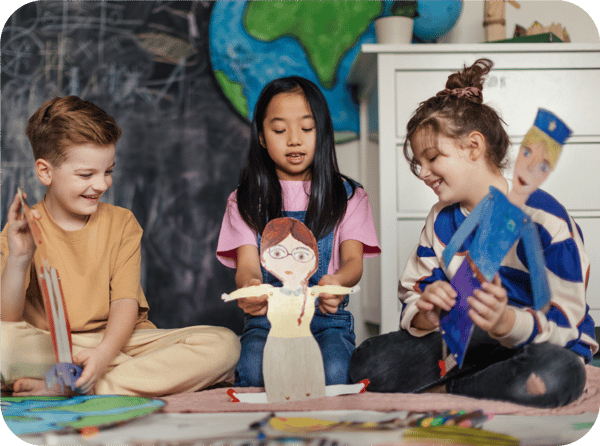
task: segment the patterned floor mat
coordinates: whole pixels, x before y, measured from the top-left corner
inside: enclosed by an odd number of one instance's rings
[[[2,397],[0,403],[2,414],[7,425],[15,435],[38,434],[49,432],[66,433],[76,431],[80,432],[89,428],[102,428],[117,425],[161,410],[165,403],[158,399],[130,396],[105,395],[101,396],[83,396],[70,397]]]

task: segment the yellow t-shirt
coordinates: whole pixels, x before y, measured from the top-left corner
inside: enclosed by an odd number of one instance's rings
[[[139,305],[138,319],[135,329],[146,328],[156,328],[154,324],[148,320],[147,313],[149,308],[140,283],[141,250],[140,245],[143,230],[130,210],[100,202],[97,212],[91,215],[85,227],[76,231],[65,231],[52,220],[43,200],[32,207],[40,212],[42,219],[38,221],[47,250],[50,265],[56,269],[60,277],[71,330],[74,333],[81,332],[100,331],[106,328],[108,319],[110,302],[121,299],[130,298],[137,300]],[[49,330],[43,299],[35,273],[35,269],[30,266],[26,280],[26,298],[24,310],[24,320],[34,326],[44,330]],[[5,227],[1,234],[1,265],[3,270],[9,253]]]

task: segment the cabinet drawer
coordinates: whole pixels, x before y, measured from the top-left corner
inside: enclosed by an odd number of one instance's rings
[[[486,80],[483,92],[484,102],[495,108],[507,124],[507,131],[511,137],[522,137],[532,125],[538,108],[546,108],[557,114],[571,127],[575,138],[600,139],[600,130],[598,126],[600,113],[600,55],[593,54],[598,60],[595,68],[543,67],[493,68]],[[396,137],[402,142],[406,132],[406,124],[420,103],[443,89],[448,76],[461,67],[463,63],[471,64],[476,58],[461,59],[457,54],[456,66],[445,69],[418,69],[406,70],[397,68],[395,73],[397,118],[396,125]],[[497,59],[506,58],[506,55],[496,55]],[[495,61],[494,55],[487,55],[491,60]]]
[[[399,279],[407,263],[415,248],[417,248],[422,230],[425,225],[425,218],[414,218],[412,219],[399,219],[397,223],[397,245],[398,265],[399,267],[398,274]]]

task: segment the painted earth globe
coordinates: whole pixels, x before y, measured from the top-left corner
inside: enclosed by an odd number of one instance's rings
[[[418,12],[419,16],[414,21],[413,33],[415,37],[424,42],[431,42],[436,40],[451,30],[456,23],[462,11],[462,0],[418,0]]]

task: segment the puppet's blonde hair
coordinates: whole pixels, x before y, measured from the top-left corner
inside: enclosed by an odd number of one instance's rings
[[[558,162],[558,160],[563,146],[547,134],[534,125],[531,128],[524,137],[522,142],[521,147],[542,142],[544,143],[550,165],[553,170]]]

